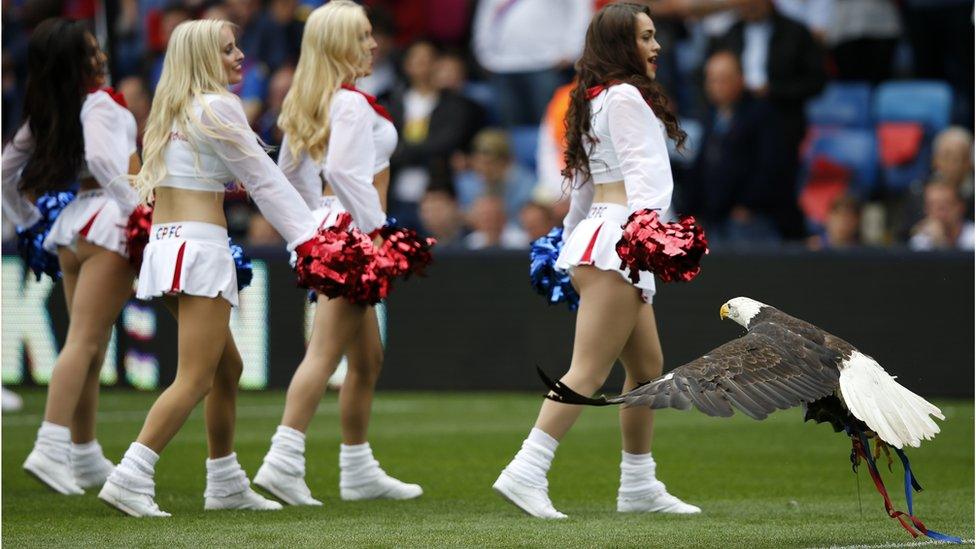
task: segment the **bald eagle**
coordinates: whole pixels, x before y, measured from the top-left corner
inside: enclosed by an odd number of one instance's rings
[[[591,399],[578,394],[559,382],[554,382],[539,372],[552,391],[547,398],[569,404],[642,406],[687,410],[693,406],[711,416],[731,417],[736,409],[757,420],[762,420],[774,411],[802,405],[806,408],[805,419],[829,423],[838,431],[858,426],[899,450],[906,446],[918,447],[921,441],[933,438],[941,429],[932,418],[945,419],[939,408],[902,386],[875,361],[844,340],[770,306],[746,297],[736,297],[722,305],[719,315],[743,326],[747,333],[668,373],[618,397]]]

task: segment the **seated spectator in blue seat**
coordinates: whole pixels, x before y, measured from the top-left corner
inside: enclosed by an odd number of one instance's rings
[[[836,198],[831,206],[821,233],[810,237],[808,241],[808,247],[813,250],[838,249],[845,249],[858,247],[862,245],[861,232],[861,204],[854,196],[844,194]]]
[[[435,252],[450,250],[465,249],[464,241],[465,233],[463,216],[454,197],[447,189],[434,189],[426,192],[420,204],[419,214],[423,232],[427,235],[437,239],[437,244],[434,248]]]
[[[403,64],[403,71],[408,80],[407,85],[390,92],[386,102],[399,135],[398,147],[390,159],[392,173],[391,196],[391,213],[405,225],[415,226],[420,222],[417,218],[417,206],[427,188],[449,188],[452,184],[451,155],[466,148],[482,123],[482,109],[452,90],[437,88],[434,79],[434,68],[439,55],[437,50],[430,42],[418,41],[407,50]]]
[[[496,196],[502,199],[506,217],[510,219],[517,219],[523,206],[530,201],[537,182],[535,176],[528,170],[515,162],[508,136],[504,131],[493,129],[484,129],[475,136],[470,161],[470,169],[458,175],[455,184],[458,200],[463,210],[468,211],[477,199],[484,196]]]
[[[465,248],[472,250],[499,249],[522,249],[528,247],[529,242],[524,232],[516,226],[507,220],[503,201],[497,196],[481,196],[472,205],[467,216],[468,224],[472,231],[465,239]]]
[[[786,153],[775,114],[766,103],[755,98],[745,90],[743,76],[737,55],[730,52],[717,52],[707,60],[705,88],[711,111],[706,121],[700,152],[683,185],[679,186],[679,212],[697,215],[709,232],[710,239],[716,244],[778,243],[781,237],[776,227],[775,213],[792,197],[792,185],[786,175],[784,157]]]
[[[925,217],[913,229],[909,245],[911,249],[918,251],[941,250],[974,250],[974,223],[965,218],[965,205],[958,189],[951,184],[941,181],[934,181],[926,185],[924,193]]]

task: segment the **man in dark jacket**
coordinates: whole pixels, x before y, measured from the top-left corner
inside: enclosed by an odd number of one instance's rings
[[[795,202],[795,183],[799,166],[799,147],[806,133],[805,102],[822,90],[826,80],[823,50],[806,27],[783,16],[776,11],[771,0],[758,0],[738,10],[742,19],[723,36],[714,40],[710,46],[710,51],[728,50],[737,53],[740,57],[746,87],[753,95],[766,101],[774,110],[780,123],[784,143],[787,147],[789,158],[788,175],[794,183],[789,209],[778,212],[776,222],[786,238],[802,237],[803,221]]]
[[[712,55],[706,63],[705,91],[711,107],[699,154],[686,182],[679,188],[682,211],[698,216],[708,231],[711,239],[718,246],[725,244],[769,244],[779,242],[781,234],[776,223],[777,211],[785,206],[783,188],[792,188],[786,174],[785,148],[776,114],[767,103],[752,96],[744,87],[744,79],[737,54],[721,50]]]
[[[396,89],[383,101],[387,106],[398,130],[399,144],[391,159],[392,180],[390,202],[392,215],[408,226],[418,226],[417,206],[427,189],[447,189],[452,187],[453,177],[451,163],[452,154],[468,147],[474,135],[484,125],[484,113],[480,106],[451,90],[436,88],[433,77],[438,51],[430,42],[419,41],[413,44],[404,54],[403,71],[408,81],[407,86]]]

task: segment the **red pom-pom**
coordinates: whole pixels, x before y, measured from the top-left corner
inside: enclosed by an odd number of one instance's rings
[[[695,278],[700,272],[700,261],[708,252],[707,240],[703,230],[691,216],[682,217],[676,223],[665,223],[661,221],[657,212],[649,209],[644,209],[632,213],[624,227],[624,232],[616,247],[617,252],[631,272],[631,279],[637,279],[639,271],[652,271],[664,282],[682,281],[686,282]]]
[[[423,275],[426,268],[432,261],[431,249],[436,243],[435,238],[423,238],[413,229],[390,226],[386,226],[378,229],[377,233],[383,240],[379,250],[379,258],[389,276],[407,278],[414,274]]]
[[[335,225],[318,231],[311,239],[296,248],[297,260],[295,266],[299,285],[319,292],[330,298],[343,297],[358,304],[374,304],[388,296],[391,282],[377,258],[377,252],[368,236],[357,229],[350,228],[351,216],[346,212],[339,216]]]
[[[140,271],[143,258],[143,252],[149,240],[149,234],[152,223],[152,219],[153,209],[146,205],[138,205],[130,215],[126,226],[125,233],[129,261],[137,273]]]

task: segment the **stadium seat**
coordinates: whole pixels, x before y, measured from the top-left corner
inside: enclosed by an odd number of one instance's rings
[[[539,126],[519,126],[511,129],[510,136],[512,146],[515,159],[519,164],[534,171],[536,168],[536,154],[538,146],[539,134]]]
[[[949,125],[953,98],[952,90],[948,84],[938,81],[897,81],[881,84],[876,91],[874,101],[874,112],[877,123],[877,132],[884,183],[887,189],[896,193],[903,192],[915,181],[928,174],[932,142],[936,134]]]
[[[485,109],[487,117],[486,122],[490,125],[497,124],[499,120],[497,104],[495,99],[494,92],[490,84],[482,81],[467,81],[461,93],[466,97],[479,104]]]
[[[799,197],[800,207],[809,221],[815,224],[823,223],[831,205],[837,197],[847,192],[863,200],[869,198],[876,187],[878,167],[877,162],[877,146],[874,134],[871,129],[832,129],[814,135],[804,155],[804,175]]]
[[[863,82],[836,82],[828,85],[820,95],[810,100],[805,107],[809,124],[820,127],[870,128],[873,121],[871,110],[871,89],[870,84]]]

